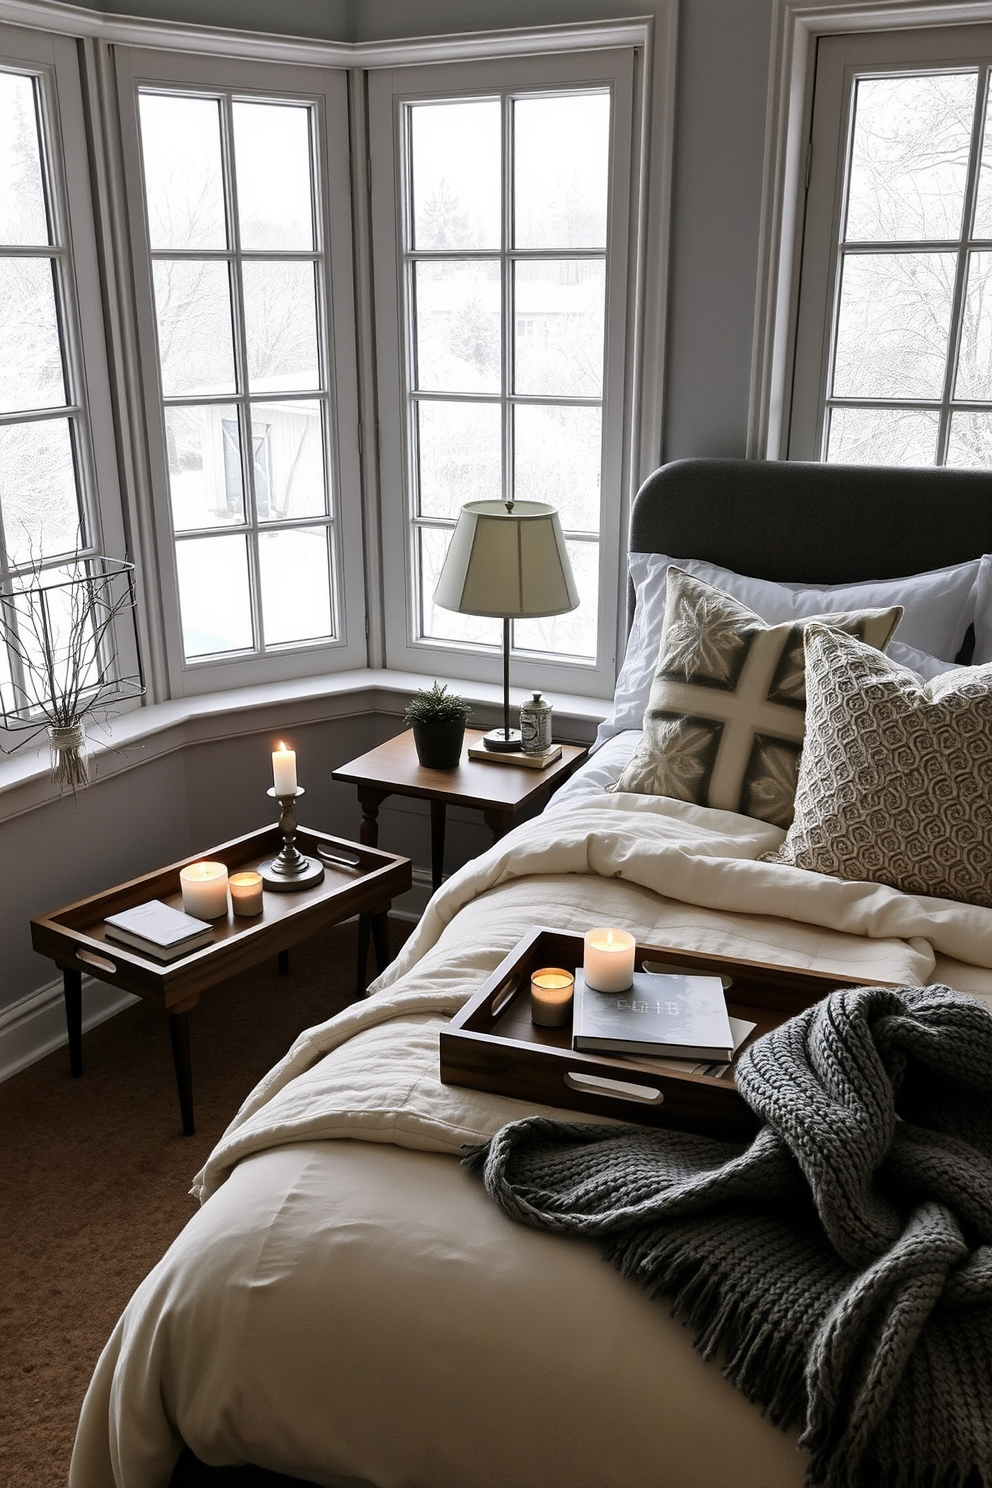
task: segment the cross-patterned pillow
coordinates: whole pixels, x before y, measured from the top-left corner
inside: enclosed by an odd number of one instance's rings
[[[803,637],[805,626],[821,619],[880,648],[888,643],[902,615],[901,607],[859,610],[769,626],[747,606],[674,566],[668,570],[667,602],[658,660],[645,717],[643,738],[612,790],[667,796],[742,813],[786,828],[792,819],[799,759],[803,744],[806,697]]]

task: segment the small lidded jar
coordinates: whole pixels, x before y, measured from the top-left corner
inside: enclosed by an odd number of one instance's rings
[[[528,753],[543,753],[551,747],[551,705],[543,699],[540,692],[534,692],[531,701],[521,704],[520,711],[521,751]]]

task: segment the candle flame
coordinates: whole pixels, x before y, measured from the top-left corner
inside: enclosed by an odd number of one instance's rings
[[[612,948],[613,942],[613,931],[608,929],[607,936],[607,946]]]
[[[287,747],[284,741],[279,741],[277,748],[277,752],[287,752]]]

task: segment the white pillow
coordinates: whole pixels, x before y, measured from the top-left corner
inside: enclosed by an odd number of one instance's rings
[[[738,599],[771,624],[837,611],[902,605],[905,612],[896,639],[887,649],[887,654],[929,679],[951,669],[968,627],[989,587],[990,554],[963,564],[902,578],[814,588],[795,584],[783,584],[742,575],[702,560],[684,560],[654,553],[630,553],[628,565],[636,596],[635,612],[622,667],[616,683],[613,716],[600,724],[594,749],[623,729],[641,729],[655,669],[665,611],[667,569],[672,564]],[[985,639],[992,660],[992,607],[990,603],[985,631],[976,623],[976,662],[982,660],[977,647]]]

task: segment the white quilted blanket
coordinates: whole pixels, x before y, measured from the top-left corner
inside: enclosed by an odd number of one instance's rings
[[[346,1137],[454,1153],[466,1142],[484,1139],[520,1113],[520,1105],[495,1096],[441,1085],[437,1077],[437,1031],[532,924],[579,931],[605,919],[651,942],[909,984],[938,980],[992,997],[992,911],[942,900],[909,896],[883,886],[846,882],[757,860],[781,843],[784,832],[753,819],[662,798],[624,794],[562,807],[527,822],[447,880],[399,957],[373,987],[374,997],[305,1033],[247,1099],[196,1181],[194,1192],[204,1201],[245,1155],[300,1140]]]

